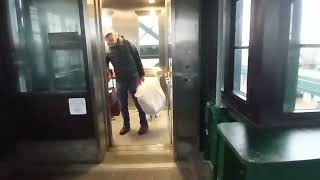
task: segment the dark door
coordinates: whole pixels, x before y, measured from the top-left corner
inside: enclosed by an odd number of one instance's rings
[[[97,105],[96,99],[103,99],[102,93],[98,94],[96,89],[97,80],[101,80],[102,72],[93,68],[99,66],[101,61],[101,51],[97,50],[100,42],[96,37],[95,42],[91,42],[92,38],[92,34],[96,34],[100,22],[94,23],[94,28],[89,26],[92,20],[97,20],[97,14],[92,18],[87,16],[90,9],[90,2],[79,0],[8,0],[7,4],[9,12],[10,42],[12,46],[10,50],[10,64],[14,70],[15,98],[15,125],[17,134],[19,138],[44,140],[51,139],[81,139],[94,137],[96,128],[94,120],[98,118],[103,119],[101,113],[97,115],[97,107],[104,114],[104,110],[100,108],[104,103],[99,101],[100,104]],[[92,1],[92,6],[100,1]]]
[[[12,90],[10,80],[10,69],[7,65],[8,59],[8,47],[6,42],[8,42],[7,29],[7,21],[5,11],[5,6],[3,0],[0,3],[0,139],[1,143],[0,154],[0,158],[7,156],[9,152],[13,152],[14,136],[12,129],[13,129],[13,116],[12,118],[13,110],[12,101],[13,97],[12,94]]]

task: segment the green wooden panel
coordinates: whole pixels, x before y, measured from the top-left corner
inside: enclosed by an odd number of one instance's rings
[[[221,137],[219,140],[219,160],[215,169],[215,175],[214,180],[242,180],[301,180],[309,180],[320,179],[320,174],[318,170],[320,166],[320,143],[318,140],[320,137],[320,127],[286,128],[260,128],[250,127],[238,122],[234,122],[232,123],[223,123],[218,125],[218,130]]]

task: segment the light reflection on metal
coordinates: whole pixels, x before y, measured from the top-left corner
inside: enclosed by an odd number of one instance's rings
[[[114,11],[111,11],[107,9],[102,8],[102,9],[101,13],[103,21],[102,22],[102,32],[104,36],[106,33],[111,32],[113,31],[112,26],[112,16],[114,13]]]
[[[87,4],[90,5],[94,5],[94,0],[87,0]]]
[[[149,4],[154,4],[155,2],[155,0],[149,0]]]
[[[19,7],[21,11],[22,9],[22,0],[19,0]]]

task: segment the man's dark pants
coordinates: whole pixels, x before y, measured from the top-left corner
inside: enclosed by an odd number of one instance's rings
[[[130,93],[132,97],[134,103],[139,112],[140,124],[142,127],[147,126],[148,126],[145,113],[142,109],[138,102],[137,98],[133,95],[135,95],[137,86],[139,82],[139,78],[137,76],[136,78],[132,78],[129,80],[125,81],[121,80],[117,80],[117,91],[118,97],[120,101],[121,105],[121,113],[123,117],[124,120],[123,125],[126,127],[130,127],[130,120],[128,108],[128,93]]]

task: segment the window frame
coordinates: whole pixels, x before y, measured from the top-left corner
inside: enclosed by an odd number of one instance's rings
[[[158,46],[159,53],[157,54],[159,55],[155,55],[148,57],[147,57],[143,54],[142,53],[142,46],[145,46],[140,44],[141,40],[144,37],[140,37],[140,27],[141,29],[140,25],[138,26],[139,30],[139,34],[138,43],[139,45],[138,50],[140,53],[141,59],[159,59],[159,65],[160,63],[160,40],[161,39],[157,39],[158,43],[158,45],[147,45],[150,46]],[[154,17],[158,17],[157,18],[157,23],[156,23],[158,27],[158,31],[157,34],[159,37],[160,38],[160,25],[161,27],[160,20],[160,16],[156,14]],[[140,18],[143,17],[153,17],[152,15],[144,15],[142,16],[138,16],[138,20],[140,24],[141,23],[143,22],[140,22]],[[145,32],[144,36],[148,34],[150,35],[150,33],[144,30]],[[153,28],[152,26],[151,29]],[[149,26],[148,28],[150,28]]]
[[[291,15],[291,4],[294,0],[269,1],[251,0],[250,42],[249,46],[247,90],[247,101],[244,100],[233,93],[234,59],[235,24],[236,4],[237,0],[228,0],[230,10],[223,10],[231,24],[228,30],[227,44],[230,43],[227,52],[225,62],[225,70],[224,89],[222,95],[222,99],[224,104],[231,108],[232,112],[236,112],[238,119],[250,122],[259,126],[299,126],[320,124],[320,111],[314,112],[285,112],[284,106],[286,93],[286,84],[288,68],[290,41],[289,37],[290,33]]]
[[[320,109],[314,110],[305,110],[289,112],[286,112],[284,108],[283,107],[283,112],[280,117],[281,124],[288,124],[290,123],[294,125],[307,124],[313,125],[318,124],[320,124]],[[306,44],[302,43],[296,44],[294,46],[295,48],[299,48],[300,50],[303,48],[320,48],[320,42],[316,44]],[[288,32],[288,39],[287,54],[289,55],[290,48],[292,48],[292,46],[290,43],[289,34],[290,36],[290,24],[289,22]],[[298,1],[301,3],[297,5],[301,5],[302,0],[290,0],[290,6],[289,10],[290,12],[289,21],[290,21],[293,15],[293,12],[291,15],[291,8],[293,2]],[[284,88],[283,90],[283,103],[286,102],[284,98],[286,94],[286,92]],[[288,74],[288,68],[285,68],[285,78],[287,78]],[[286,61],[286,65],[288,64],[289,58],[287,57]],[[285,89],[287,85],[284,81],[284,87]],[[302,12],[300,8],[300,13]]]
[[[250,22],[250,34],[249,45],[244,49],[248,49],[248,65],[247,84],[247,88],[246,99],[242,98],[234,92],[234,74],[235,68],[234,70],[235,58],[235,49],[243,49],[243,47],[239,47],[235,45],[236,31],[236,7],[238,0],[230,0],[230,12],[226,12],[230,18],[230,27],[228,35],[230,40],[228,54],[226,60],[224,80],[224,89],[222,93],[222,97],[223,103],[230,107],[237,109],[237,111],[241,112],[250,118],[255,118],[255,115],[252,110],[254,108],[252,105],[252,96],[251,94],[252,80],[251,76],[248,75],[251,74],[250,68],[252,63],[251,59],[254,54],[252,50],[254,43],[253,44],[254,38],[252,31],[254,20],[253,14],[255,7],[254,9],[255,4],[253,0],[251,0],[250,17],[251,15]]]

